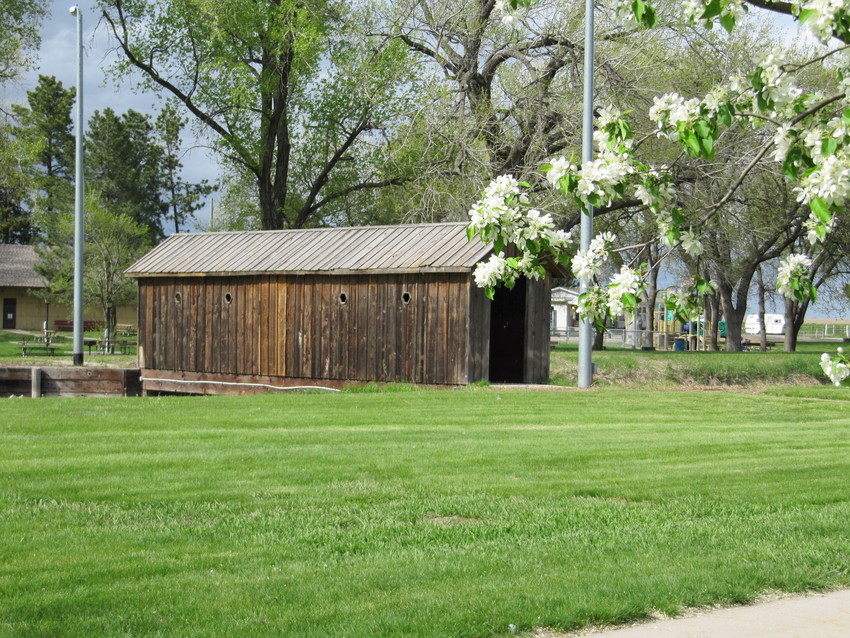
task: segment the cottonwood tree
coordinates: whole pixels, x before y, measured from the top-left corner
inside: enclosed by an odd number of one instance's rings
[[[415,78],[404,46],[380,47],[350,30],[352,8],[347,2],[323,0],[236,0],[224,3],[213,0],[103,0],[99,3],[122,59],[114,71],[120,76],[140,77],[139,88],[168,92],[209,136],[225,161],[235,163],[254,177],[264,230],[319,224],[358,194],[401,182],[404,178],[386,172],[377,160],[387,129],[408,110],[404,96],[405,86]]]
[[[8,81],[16,79],[22,71],[32,66],[35,60],[29,55],[38,48],[40,41],[40,24],[46,14],[47,0],[8,0],[0,4],[0,86]]]

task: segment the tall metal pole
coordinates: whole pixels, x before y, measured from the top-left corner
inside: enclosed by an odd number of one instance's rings
[[[83,284],[83,252],[84,218],[83,201],[84,197],[83,178],[83,149],[84,145],[83,126],[83,34],[82,13],[78,5],[74,5],[70,10],[71,14],[77,18],[77,85],[75,183],[74,281],[73,306],[73,364],[77,366],[83,365],[83,342],[84,320]]]
[[[594,118],[593,111],[594,81],[594,0],[586,0],[585,11],[585,47],[584,70],[583,144],[583,162],[593,161],[593,134]],[[593,333],[591,321],[586,318],[581,321],[579,328],[579,359],[578,382],[579,388],[588,388],[592,385],[593,377],[592,349]],[[589,248],[593,234],[593,208],[588,206],[587,213],[581,216],[580,233],[580,249],[586,252]],[[589,280],[580,280],[580,292],[587,292],[590,286]]]

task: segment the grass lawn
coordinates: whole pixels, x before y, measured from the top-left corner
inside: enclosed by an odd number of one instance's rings
[[[671,613],[685,606],[744,602],[769,589],[795,591],[850,586],[850,391],[824,386],[749,393],[602,389],[587,391],[501,391],[492,389],[190,398],[3,400],[0,429],[0,636],[434,636],[508,636],[511,623],[523,632],[535,627],[569,628],[631,620],[657,610]]]
[[[799,342],[796,353],[785,353],[780,342],[773,351],[762,352],[757,350],[740,352],[664,351],[641,351],[616,345],[606,346],[606,350],[592,353],[599,370],[593,381],[599,386],[622,385],[636,387],[730,385],[757,385],[778,384],[815,385],[828,382],[819,365],[820,354],[824,352],[834,354],[841,341]],[[551,354],[551,384],[573,386],[577,385],[578,347],[575,343],[558,344]]]

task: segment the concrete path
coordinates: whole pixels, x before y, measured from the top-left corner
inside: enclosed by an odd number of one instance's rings
[[[596,638],[850,638],[850,589],[824,594],[811,594],[780,599],[747,606],[695,612],[685,617],[651,621],[638,625],[615,629],[591,629],[571,636],[592,636]]]

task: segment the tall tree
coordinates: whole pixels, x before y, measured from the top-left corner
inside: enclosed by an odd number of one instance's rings
[[[117,214],[124,214],[148,229],[151,240],[155,241],[164,237],[163,222],[167,210],[161,196],[162,180],[162,148],[153,140],[154,129],[149,116],[131,109],[119,116],[109,107],[102,111],[95,111],[89,121],[86,143],[85,177],[87,184],[100,193],[106,207]]]
[[[174,96],[212,138],[223,157],[247,170],[255,180],[263,228],[270,229],[320,224],[352,196],[399,182],[402,178],[375,167],[373,151],[384,145],[383,133],[407,110],[399,95],[413,75],[404,46],[379,47],[354,35],[346,22],[353,16],[347,3],[333,0],[236,0],[225,3],[215,0],[101,0],[100,5],[123,59],[116,69],[119,74],[141,73],[140,88],[164,90]]]
[[[214,187],[205,180],[198,184],[187,183],[182,177],[181,172],[183,165],[180,159],[182,144],[181,133],[188,119],[180,116],[172,102],[168,102],[156,118],[155,128],[158,140],[163,150],[161,164],[163,198],[168,216],[174,225],[174,233],[180,233],[180,227],[192,219],[195,212],[203,206],[202,198],[214,191]]]
[[[13,112],[19,124],[14,131],[21,143],[26,145],[34,159],[37,178],[38,206],[50,211],[66,209],[71,203],[75,141],[72,129],[72,111],[76,96],[76,88],[64,89],[62,82],[51,76],[40,75],[37,86],[27,93],[27,106],[13,105]]]

